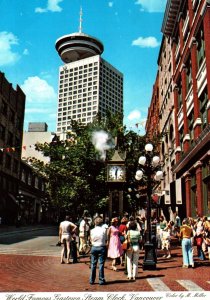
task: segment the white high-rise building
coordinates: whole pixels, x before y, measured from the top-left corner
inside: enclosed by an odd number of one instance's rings
[[[81,32],[81,22],[80,25],[80,32],[63,36],[56,41],[56,48],[64,64],[59,69],[59,83],[58,100],[57,123],[57,132],[60,133],[72,130],[71,129],[71,119],[75,120],[79,120],[84,124],[92,122],[94,117],[99,113],[104,117],[107,110],[113,113],[123,113],[123,74],[106,61],[101,56],[104,48],[102,43],[97,39]]]

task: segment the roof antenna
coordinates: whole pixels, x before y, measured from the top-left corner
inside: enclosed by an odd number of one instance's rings
[[[80,9],[80,16],[79,29],[79,33],[82,33],[82,6]]]

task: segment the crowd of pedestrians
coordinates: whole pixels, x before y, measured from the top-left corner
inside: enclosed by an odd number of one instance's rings
[[[59,236],[59,240],[63,246],[61,253],[61,263],[65,263],[65,255],[68,264],[72,256],[73,262],[77,262],[77,257],[83,255],[87,254],[89,249],[91,258],[90,284],[95,282],[96,276],[97,264],[99,264],[99,284],[105,284],[104,265],[107,258],[110,260],[110,268],[114,271],[118,271],[118,265],[125,266],[125,274],[127,274],[127,279],[135,281],[138,274],[139,253],[141,249],[144,249],[144,240],[146,224],[144,217],[138,216],[135,217],[126,215],[121,218],[115,217],[110,220],[107,218],[103,219],[97,215],[93,220],[84,214],[77,225],[71,221],[70,216],[66,216],[66,220],[60,223]],[[163,216],[151,220],[152,225],[156,230],[153,241],[156,252],[160,249],[162,251],[164,259],[169,259],[174,255],[171,252],[171,239],[175,237],[179,239],[182,250],[183,262],[183,268],[194,267],[194,257],[200,260],[210,259],[210,221],[207,217],[192,219],[194,218],[186,218],[181,221],[178,215],[171,221],[166,221]],[[65,254],[65,247],[67,251]]]

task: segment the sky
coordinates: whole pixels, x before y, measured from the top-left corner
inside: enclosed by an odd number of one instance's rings
[[[153,85],[157,74],[157,61],[162,37],[161,28],[166,4],[166,0],[51,0],[0,0],[0,71],[4,73],[8,81],[12,84],[15,90],[18,84],[26,95],[26,102],[24,130],[28,131],[28,122],[47,122],[49,131],[56,131],[57,94],[58,90],[58,68],[63,64],[55,48],[55,41],[62,36],[79,31],[79,15],[81,6],[83,11],[82,22],[82,32],[100,40],[104,46],[103,58],[124,74],[124,122],[128,130],[137,130],[140,134],[144,132],[144,126],[152,94]]]

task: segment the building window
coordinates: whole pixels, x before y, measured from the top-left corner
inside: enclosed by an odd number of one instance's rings
[[[202,129],[204,129],[207,125],[207,107],[208,99],[207,88],[205,88],[205,89],[201,95],[199,101],[200,99],[200,109],[202,124]]]
[[[16,123],[15,122],[15,112],[11,109],[10,108],[9,115],[9,119],[12,124]]]
[[[10,155],[6,155],[6,159],[5,166],[7,169],[11,169],[11,156]]]
[[[22,169],[21,176],[21,181],[26,182],[26,174],[24,169]]]
[[[13,171],[14,173],[18,173],[18,160],[14,159],[13,164]]]
[[[35,178],[35,188],[37,188],[38,190],[39,182],[37,175]]]
[[[182,127],[179,131],[179,134],[180,146],[183,151],[183,146],[184,134],[184,130],[183,125]]]
[[[3,100],[1,107],[1,112],[6,118],[7,116],[7,105]]]
[[[180,83],[178,85],[178,109],[180,109],[182,105],[182,89],[181,80]]]
[[[21,120],[18,116],[16,119],[16,128],[20,130],[21,130],[22,125],[22,121]]]
[[[199,69],[205,57],[205,49],[204,34],[203,29],[201,29],[196,37],[197,43],[197,57],[198,69]]]
[[[194,121],[194,111],[193,111],[189,114],[188,119],[188,128],[190,136],[190,140],[191,144],[192,145],[194,141],[194,131],[193,127]]]
[[[13,134],[10,132],[8,132],[7,143],[9,146],[13,146]]]
[[[0,150],[0,165],[3,165],[3,150]]]
[[[5,138],[5,127],[2,125],[0,125],[0,139],[4,140]]]
[[[202,174],[203,181],[204,203],[205,215],[209,215],[210,213],[210,179],[209,181],[210,175],[210,166],[208,162],[206,160],[204,163],[203,161]]]
[[[169,146],[171,149],[172,151],[174,148],[174,130],[173,125],[170,125],[169,138],[170,143]]]
[[[28,177],[28,185],[31,185],[32,183],[32,176],[29,172]]]
[[[192,84],[192,69],[191,62],[190,60],[187,64],[186,77],[186,84],[187,94],[188,92],[189,91]]]

